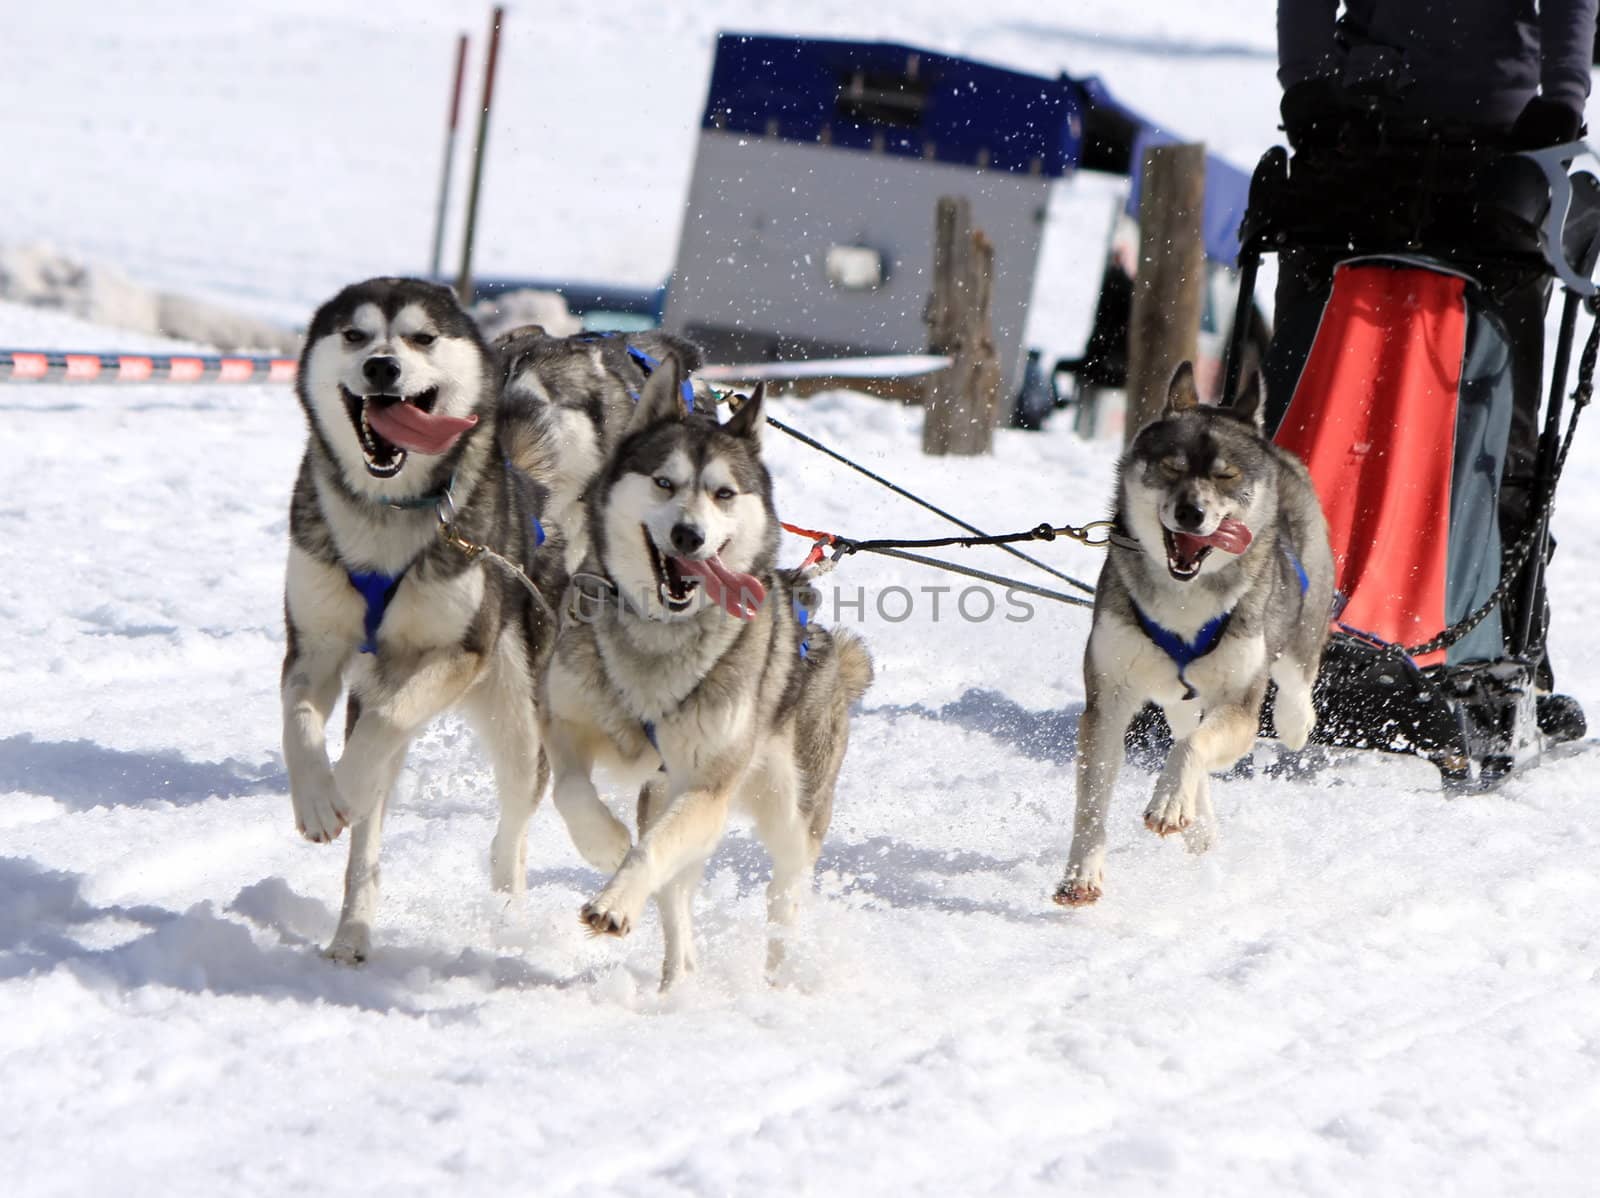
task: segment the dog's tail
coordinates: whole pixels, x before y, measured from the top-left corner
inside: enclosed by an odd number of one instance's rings
[[[875,674],[871,656],[861,639],[854,633],[846,629],[834,628],[832,634],[839,667],[841,684],[851,704],[861,698],[873,682]]]

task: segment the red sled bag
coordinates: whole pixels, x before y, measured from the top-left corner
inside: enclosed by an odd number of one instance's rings
[[[1404,259],[1359,259],[1340,265],[1298,385],[1274,440],[1305,460],[1327,518],[1342,604],[1333,628],[1366,641],[1403,647],[1423,644],[1482,604],[1499,584],[1501,556],[1498,500],[1512,413],[1511,355],[1505,328],[1468,280],[1441,265]],[[1419,666],[1497,660],[1506,654],[1499,608],[1449,648],[1416,656]]]

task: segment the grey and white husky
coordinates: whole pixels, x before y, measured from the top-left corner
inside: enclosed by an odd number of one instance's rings
[[[1092,903],[1102,894],[1107,812],[1130,721],[1148,700],[1161,705],[1175,740],[1143,819],[1160,836],[1180,831],[1192,852],[1205,851],[1215,831],[1208,775],[1230,766],[1252,748],[1269,679],[1276,684],[1275,725],[1281,740],[1294,750],[1304,746],[1316,723],[1312,691],[1327,633],[1335,577],[1325,519],[1303,463],[1262,436],[1260,379],[1254,377],[1231,409],[1200,405],[1192,368],[1186,362],[1173,374],[1163,415],[1140,430],[1119,462],[1114,538],[1100,576],[1084,664],[1086,706],[1079,726],[1076,815],[1068,864],[1055,901],[1070,906]]]
[[[625,334],[548,335],[542,327],[529,324],[503,334],[493,343],[503,359],[506,397],[534,416],[533,434],[528,447],[530,469],[550,488],[550,518],[564,530],[568,568],[575,568],[587,551],[583,495],[588,484],[609,457],[631,419],[645,381],[667,354],[676,354],[685,371],[692,372],[702,364],[698,347],[681,339],[654,331]],[[708,408],[703,394],[696,401],[700,409]]]
[[[554,776],[553,798],[585,858],[614,876],[580,914],[593,933],[627,936],[653,895],[660,909],[665,941],[662,988],[695,967],[690,907],[705,861],[721,840],[730,805],[747,807],[774,862],[768,897],[770,970],[783,961],[783,933],[809,883],[831,815],[834,788],[846,748],[849,707],[871,684],[871,659],[856,636],[803,623],[791,575],[774,568],[779,532],[767,470],[761,461],[762,395],[760,387],[725,424],[685,410],[681,363],[670,353],[648,381],[616,448],[585,495],[590,552],[573,580],[539,710]],[[592,775],[597,765],[642,784],[638,800],[639,843],[599,799]]]
[[[493,763],[502,814],[490,849],[493,886],[513,893],[524,887],[526,827],[548,777],[535,714],[536,683],[554,644],[553,610],[566,583],[559,536],[540,522],[547,495],[525,470],[535,421],[513,403],[502,404],[499,361],[448,290],[423,281],[384,278],[349,286],[317,310],[308,330],[296,386],[310,432],[292,499],[286,587],[287,648],[282,677],[284,751],[297,827],[310,841],[332,842],[348,824],[352,832],[342,915],[328,954],[344,962],[362,961],[368,953],[377,898],[379,840],[384,808],[412,739],[433,717],[458,704],[480,734]],[[337,767],[329,764],[324,727],[344,686],[349,690],[345,746]],[[439,536],[445,517],[458,538],[515,564],[539,588],[542,604],[511,574]]]

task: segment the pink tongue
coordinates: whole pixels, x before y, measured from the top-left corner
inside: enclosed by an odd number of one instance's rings
[[[1187,557],[1191,557],[1202,547],[1214,547],[1235,555],[1242,554],[1249,546],[1253,538],[1249,529],[1240,521],[1230,518],[1222,521],[1213,533],[1203,537],[1185,533],[1173,533],[1174,539],[1180,551]]]
[[[369,425],[388,441],[405,449],[425,454],[436,455],[446,452],[459,436],[477,423],[477,416],[462,418],[425,412],[410,402],[401,401],[381,406],[369,403],[365,412]]]
[[[743,620],[754,619],[767,593],[762,583],[752,575],[730,571],[716,556],[705,560],[673,559],[684,574],[698,577],[703,580],[710,598],[732,615]]]

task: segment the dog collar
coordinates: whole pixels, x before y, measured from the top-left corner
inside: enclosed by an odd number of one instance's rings
[[[1185,687],[1184,701],[1197,698],[1197,693],[1185,676],[1185,669],[1195,661],[1211,652],[1217,645],[1226,631],[1233,614],[1231,610],[1222,613],[1201,627],[1192,641],[1156,623],[1130,597],[1130,603],[1141,628],[1149,639],[1166,653],[1178,666],[1178,680]]]
[[[1128,532],[1119,513],[1113,519],[1106,540],[1108,544],[1115,547],[1138,552],[1142,552],[1143,548],[1142,544]]]
[[[442,489],[420,496],[404,499],[386,499],[379,501],[383,506],[395,510],[419,510],[440,507],[447,504],[453,509],[453,490],[456,478],[454,472]]]

